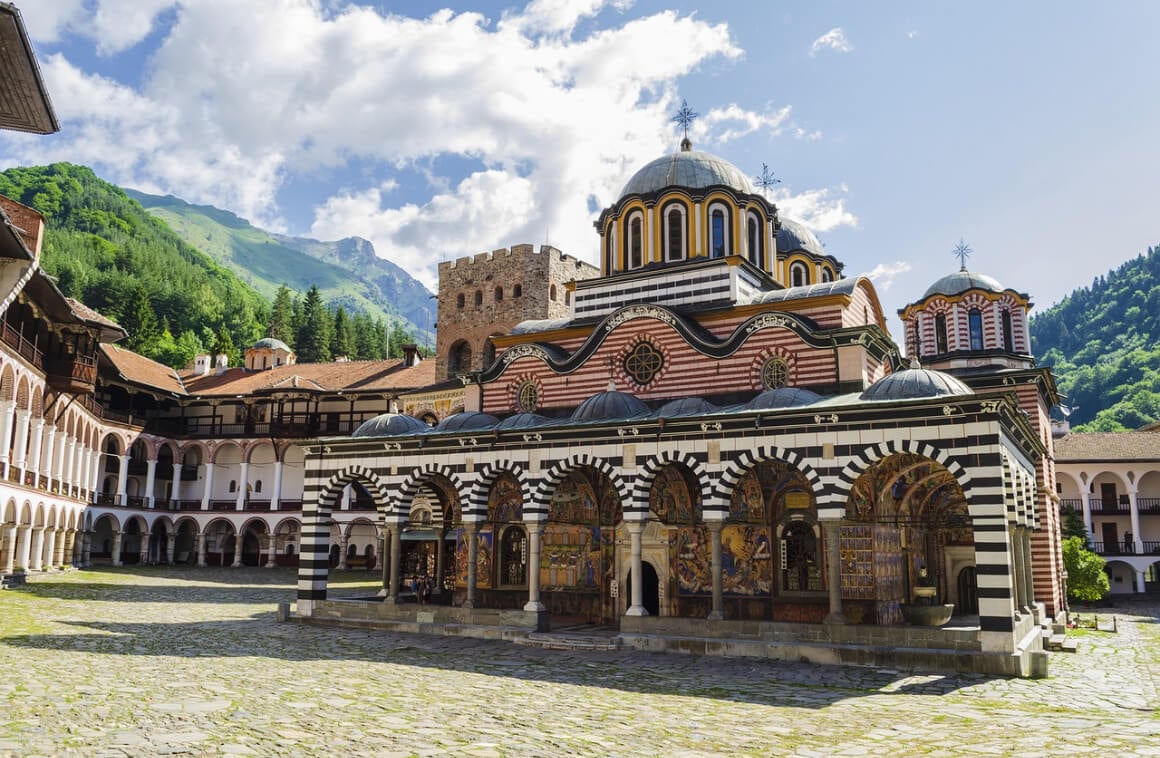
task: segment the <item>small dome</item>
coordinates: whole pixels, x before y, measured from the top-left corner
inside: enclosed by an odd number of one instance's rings
[[[699,397],[689,397],[670,401],[657,410],[654,415],[661,418],[669,418],[681,416],[691,416],[712,413],[720,409],[717,406]]]
[[[351,437],[382,437],[424,433],[430,429],[426,423],[412,416],[396,413],[385,413],[365,421],[352,433]]]
[[[804,251],[817,256],[827,256],[824,248],[816,237],[802,222],[782,216],[780,220],[781,227],[778,231],[776,237],[777,254],[787,253],[795,251]]]
[[[633,395],[613,390],[609,390],[597,394],[587,399],[577,407],[571,417],[573,421],[585,422],[623,420],[649,415],[650,410],[645,403]]]
[[[265,337],[255,342],[250,349],[263,349],[282,350],[288,352],[293,352],[286,343],[278,339],[271,337]]]
[[[644,195],[672,186],[699,189],[722,185],[747,194],[755,193],[747,175],[729,161],[701,151],[683,150],[656,158],[636,172],[623,188],[620,197],[636,194]]]
[[[930,286],[924,294],[924,299],[937,294],[952,296],[974,289],[992,292],[1003,292],[1006,288],[993,278],[986,275],[961,270],[952,274],[943,277]]]
[[[975,394],[972,390],[955,377],[935,370],[919,368],[911,368],[893,373],[875,382],[859,396],[861,400],[891,400],[914,399]]]
[[[499,422],[495,427],[496,430],[508,430],[525,429],[550,423],[551,419],[534,413],[526,412],[521,412],[508,417]]]
[[[438,423],[434,428],[434,432],[452,432],[484,429],[496,426],[499,422],[498,418],[489,414],[473,411],[466,411],[449,416]]]
[[[787,408],[809,405],[820,400],[821,396],[809,390],[793,387],[782,387],[764,391],[755,397],[745,406],[749,409],[756,410]]]

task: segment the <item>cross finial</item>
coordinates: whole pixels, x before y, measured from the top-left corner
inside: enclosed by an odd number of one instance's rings
[[[677,113],[671,120],[681,126],[683,130],[683,135],[682,146],[689,142],[688,135],[689,128],[691,124],[699,115],[688,106],[686,99],[682,99],[682,105],[680,109]]]
[[[952,255],[959,258],[961,271],[966,271],[966,261],[973,251],[965,242],[961,237],[959,243],[952,249]]]
[[[782,183],[780,179],[776,177],[765,162],[763,162],[761,174],[757,179],[758,186],[762,189],[763,195],[770,189],[777,184]]]

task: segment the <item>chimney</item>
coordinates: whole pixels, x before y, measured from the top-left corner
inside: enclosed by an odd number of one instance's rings
[[[219,375],[224,374],[228,367],[228,355],[224,353],[220,353],[216,356],[215,369],[215,374]]]
[[[207,354],[195,355],[193,370],[194,376],[205,376],[210,372],[211,366],[211,357]]]
[[[421,360],[417,344],[412,343],[402,345],[403,355],[403,365],[406,367],[412,367],[418,365]]]

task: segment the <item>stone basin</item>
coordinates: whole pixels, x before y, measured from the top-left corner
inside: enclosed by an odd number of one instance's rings
[[[934,626],[941,626],[947,623],[952,616],[955,604],[915,605],[909,605],[905,604],[901,606],[902,615],[911,625]]]

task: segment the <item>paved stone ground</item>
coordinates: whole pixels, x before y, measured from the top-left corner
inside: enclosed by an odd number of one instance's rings
[[[492,642],[318,627],[275,621],[276,602],[292,598],[294,577],[287,570],[120,569],[59,574],[36,579],[25,589],[0,591],[0,754],[7,755],[536,755],[1006,755],[1160,755],[1160,702],[1156,686],[1160,665],[1160,606],[1141,603],[1116,608],[1119,633],[1084,632],[1077,655],[1052,654],[1050,679],[1014,680],[630,652],[558,652]],[[370,576],[351,574],[336,594],[365,592]]]

